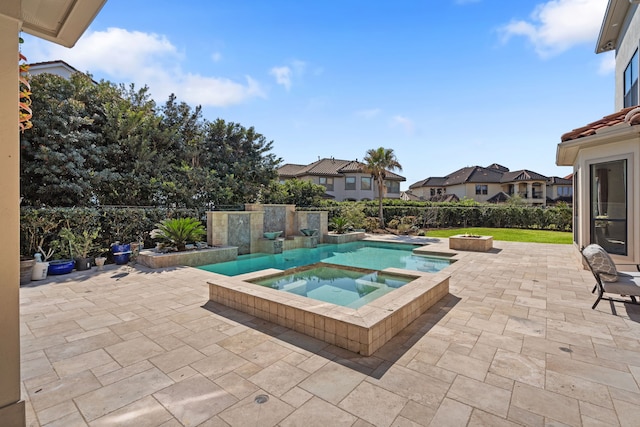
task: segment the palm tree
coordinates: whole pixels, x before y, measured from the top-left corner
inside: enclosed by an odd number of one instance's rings
[[[386,174],[390,171],[397,170],[402,171],[402,167],[399,163],[392,149],[387,149],[383,147],[380,147],[376,149],[369,149],[364,159],[365,165],[364,171],[371,174],[378,184],[379,214],[379,219],[380,227],[384,228],[383,203],[382,202],[385,190],[385,182]]]

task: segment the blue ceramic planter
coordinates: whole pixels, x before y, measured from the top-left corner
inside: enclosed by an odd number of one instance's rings
[[[112,244],[111,249],[113,256],[114,262],[119,265],[123,265],[128,263],[130,258],[131,250],[131,244]]]
[[[48,274],[51,275],[56,275],[67,274],[71,272],[74,268],[75,264],[75,260],[55,260],[49,261]]]

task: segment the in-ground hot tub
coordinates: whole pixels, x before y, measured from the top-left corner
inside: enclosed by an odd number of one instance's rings
[[[449,275],[445,272],[429,273],[389,268],[384,270],[391,280],[408,281],[404,285],[373,300],[358,308],[346,307],[259,285],[251,282],[263,279],[269,280],[291,274],[292,271],[283,272],[279,270],[271,269],[230,277],[217,274],[209,281],[210,300],[297,331],[343,348],[368,356],[372,354],[389,340],[432,306],[449,292]],[[332,268],[354,271],[352,267],[334,266]]]

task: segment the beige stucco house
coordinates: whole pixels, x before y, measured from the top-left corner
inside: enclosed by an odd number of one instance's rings
[[[19,35],[22,31],[68,47],[74,45],[103,6],[107,0],[61,0],[53,1],[31,0],[1,0],[0,5],[0,98],[0,183],[0,215],[4,229],[2,243],[0,247],[0,270],[2,274],[0,285],[0,423],[4,426],[25,426],[25,405],[21,397],[20,374],[19,280],[19,260],[20,256],[19,233],[20,220],[19,169],[19,159],[18,100],[19,94],[18,75]]]
[[[278,178],[281,182],[291,179],[307,180],[325,187],[327,197],[340,201],[352,201],[373,200],[378,197],[377,184],[370,174],[365,172],[365,164],[356,160],[343,160],[332,158],[323,158],[308,165],[292,164],[285,164],[278,169]],[[386,191],[383,197],[388,198],[401,198],[400,182],[405,181],[406,178],[387,170],[385,182]]]
[[[598,243],[604,247],[618,264],[640,264],[640,138],[640,118],[638,78],[639,61],[638,54],[640,35],[640,17],[637,1],[621,0],[609,0],[596,46],[596,53],[615,51],[616,58],[615,77],[615,108],[617,112],[565,134],[557,148],[556,163],[561,166],[574,166],[574,243],[580,249],[591,243]]]
[[[413,184],[409,188],[411,193],[421,200],[436,201],[441,201],[445,199],[444,195],[453,196],[457,199],[472,199],[478,202],[504,202],[516,194],[527,204],[533,206],[544,206],[547,202],[547,177],[529,170],[512,171],[501,165],[495,163],[487,167],[475,166],[461,168],[444,177],[431,177]]]

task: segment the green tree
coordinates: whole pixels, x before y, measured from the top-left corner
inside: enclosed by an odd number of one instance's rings
[[[287,204],[294,204],[301,207],[318,206],[326,190],[324,186],[319,185],[307,180],[291,179],[280,183],[274,180],[270,184],[263,192],[260,200],[264,203]]]
[[[95,124],[99,119],[99,112],[90,100],[97,98],[100,88],[96,88],[91,78],[83,74],[75,74],[69,80],[49,74],[42,74],[33,77],[31,81],[32,94],[33,128],[21,135],[21,193],[24,205],[41,206],[85,206],[91,203],[93,194],[92,189],[93,171],[101,166],[102,158],[100,150],[96,148],[100,145],[100,134]]]
[[[380,147],[376,149],[369,149],[364,159],[365,165],[364,171],[371,174],[378,186],[378,215],[380,227],[384,227],[383,203],[383,199],[385,191],[385,184],[386,174],[390,171],[398,170],[401,171],[402,167],[398,161],[392,149],[387,149],[383,147]]]
[[[204,139],[204,148],[200,154],[199,164],[217,181],[217,188],[212,188],[207,191],[206,198],[209,202],[218,205],[229,205],[256,201],[264,188],[277,177],[276,168],[282,160],[271,153],[273,141],[268,141],[252,127],[246,128],[239,124],[218,119],[213,122],[205,122]]]

